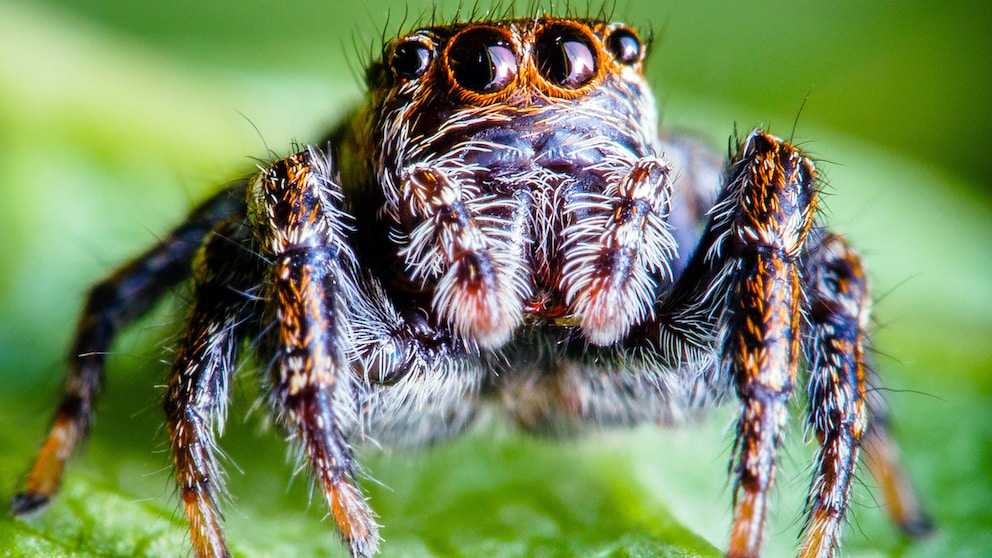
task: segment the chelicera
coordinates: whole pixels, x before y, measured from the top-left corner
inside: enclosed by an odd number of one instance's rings
[[[815,162],[794,145],[758,129],[739,140],[725,164],[692,139],[659,133],[654,101],[642,72],[646,48],[632,28],[602,21],[544,17],[470,22],[421,28],[390,42],[368,71],[369,91],[365,104],[323,141],[267,165],[203,203],[162,241],[93,288],[79,324],[64,391],[46,441],[12,510],[23,515],[48,502],[61,482],[63,464],[88,431],[107,353],[116,334],[177,284],[191,278],[194,294],[187,325],[167,382],[164,406],[179,490],[197,556],[229,556],[218,507],[223,490],[214,447],[243,341],[251,339],[259,368],[267,375],[273,414],[300,447],[342,538],[354,556],[372,556],[380,546],[379,527],[356,479],[353,445],[372,439],[381,444],[421,445],[461,432],[481,405],[498,405],[525,430],[566,433],[588,426],[630,426],[646,422],[672,424],[726,400],[740,406],[732,466],[734,509],[728,556],[758,556],[790,397],[797,388],[806,393],[809,427],[820,445],[813,463],[800,556],[832,556],[838,546],[857,465],[865,453],[895,522],[912,534],[929,526],[897,462],[875,373],[867,360],[871,290],[860,257],[846,241],[823,226],[816,211],[819,185]]]

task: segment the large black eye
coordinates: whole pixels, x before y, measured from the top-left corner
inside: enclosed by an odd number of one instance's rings
[[[411,38],[398,44],[393,51],[390,60],[390,65],[396,76],[402,79],[414,79],[423,75],[429,67],[431,59],[432,51],[425,43]]]
[[[451,74],[457,84],[463,88],[478,93],[493,93],[501,90],[512,82],[518,68],[517,56],[507,38],[496,29],[476,28],[467,31],[457,36],[449,47],[447,53],[447,59]]]
[[[549,27],[542,31],[535,44],[535,54],[538,68],[542,75],[551,82],[564,88],[575,89],[587,84],[596,74],[597,59],[594,46],[589,37],[573,27],[559,25]]]
[[[616,59],[623,64],[629,65],[638,62],[641,56],[642,46],[636,35],[630,30],[623,28],[619,28],[612,33],[607,41],[607,46]]]

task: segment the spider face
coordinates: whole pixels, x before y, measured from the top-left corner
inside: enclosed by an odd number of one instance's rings
[[[735,397],[740,409],[733,455],[734,507],[728,556],[758,556],[790,397],[798,384],[806,394],[809,429],[817,438],[800,556],[830,558],[837,547],[862,448],[896,522],[910,534],[926,532],[928,523],[899,467],[875,373],[868,364],[870,288],[858,253],[817,219],[817,166],[794,145],[757,129],[739,141],[725,166],[694,140],[658,133],[653,99],[641,71],[646,48],[628,26],[600,21],[542,17],[463,23],[414,30],[390,43],[369,70],[370,92],[364,106],[322,143],[273,162],[205,202],[163,240],[93,288],[79,326],[64,389],[49,435],[12,510],[24,515],[50,500],[60,483],[63,463],[88,430],[107,352],[119,329],[141,315],[180,280],[192,278],[194,301],[169,377],[164,403],[176,477],[195,552],[200,557],[230,556],[218,508],[224,489],[214,449],[240,351],[249,340],[265,374],[273,413],[302,452],[351,555],[368,558],[379,549],[379,528],[357,482],[352,444],[367,439],[403,445],[425,444],[460,432],[482,404],[498,406],[525,430],[571,433],[579,428],[677,422],[686,415]]]
[[[499,348],[523,322],[555,318],[559,324],[577,324],[590,343],[611,344],[648,315],[657,285],[670,279],[668,265],[676,245],[666,226],[670,189],[667,165],[654,155],[660,152],[653,98],[642,74],[644,47],[631,29],[617,24],[542,18],[421,29],[394,42],[375,69],[370,109],[364,116],[370,124],[368,150],[374,183],[382,187],[382,205],[408,281],[430,297],[432,311],[463,338],[483,348]]]

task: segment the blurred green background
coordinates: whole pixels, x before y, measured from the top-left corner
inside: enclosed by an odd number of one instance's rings
[[[798,140],[820,159],[830,182],[827,217],[862,250],[873,273],[879,326],[876,347],[907,463],[941,529],[935,537],[908,545],[890,530],[869,491],[861,488],[845,544],[849,556],[987,556],[992,550],[992,182],[987,139],[992,117],[992,9],[986,3],[880,2],[799,3],[758,0],[746,3],[629,1],[613,9],[616,17],[655,35],[649,69],[667,126],[696,130],[722,151],[735,123],[743,129],[760,124]],[[431,11],[430,2],[289,1],[280,3],[56,1],[0,2],[0,347],[0,496],[12,495],[43,434],[61,377],[64,352],[86,287],[155,239],[219,183],[241,173],[269,148],[285,155],[292,140],[313,140],[362,97],[357,69],[385,34],[391,36]],[[366,482],[385,528],[386,556],[583,556],[716,555],[727,539],[730,494],[725,484],[731,408],[703,424],[673,433],[650,428],[561,442],[523,438],[495,419],[453,444],[425,452],[370,454],[367,470],[387,488]],[[133,328],[115,348],[93,438],[70,468],[66,489],[47,513],[22,523],[0,516],[0,552],[4,555],[183,555],[185,537],[170,484],[158,400],[181,305],[173,302]],[[318,500],[306,509],[306,481],[289,482],[291,469],[277,434],[258,431],[262,412],[249,413],[255,385],[241,381],[226,440],[234,499],[227,507],[231,536],[240,555],[340,555]],[[780,471],[768,554],[789,555],[798,529],[809,454],[798,418]],[[441,3],[439,14],[452,14],[457,3]]]

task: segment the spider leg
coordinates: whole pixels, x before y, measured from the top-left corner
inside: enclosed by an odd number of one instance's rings
[[[222,433],[230,378],[237,360],[238,345],[250,320],[251,300],[250,289],[259,284],[261,272],[257,259],[246,250],[247,228],[241,215],[223,223],[207,241],[195,264],[195,304],[191,312],[182,342],[168,379],[164,404],[179,490],[190,525],[191,541],[197,557],[230,557],[220,526],[219,497],[224,494],[223,477],[215,456],[215,430]]]
[[[869,282],[858,254],[839,236],[827,233],[811,253],[806,279],[809,285],[809,319],[812,329],[804,344],[809,370],[808,401],[811,425],[821,445],[815,460],[814,474],[807,503],[806,536],[801,555],[805,557],[832,556],[837,547],[860,451],[864,447],[869,468],[881,486],[894,521],[910,534],[923,534],[931,525],[917,503],[915,496],[897,461],[897,448],[888,431],[885,404],[880,392],[868,389],[875,379],[867,364],[866,350],[871,302]]]
[[[271,263],[265,294],[269,313],[266,319],[273,322],[267,343],[273,357],[273,396],[285,426],[300,445],[321,488],[341,536],[349,546],[353,556],[367,557],[375,553],[379,542],[378,527],[356,481],[352,449],[346,436],[358,422],[358,393],[350,362],[354,355],[348,305],[360,295],[355,281],[354,256],[346,241],[345,214],[337,207],[341,200],[340,187],[336,184],[330,157],[311,148],[283,160],[262,171],[251,183],[249,196],[251,214],[260,251]]]
[[[813,163],[789,143],[756,129],[738,148],[731,161],[725,188],[710,213],[710,219],[692,259],[655,312],[655,319],[641,326],[644,330],[635,339],[644,336],[672,361],[666,366],[706,372],[706,362],[714,350],[721,356],[713,388],[722,393],[725,381],[732,381],[742,407],[731,469],[735,480],[734,519],[728,556],[738,557],[759,555],[770,490],[773,483],[776,451],[783,438],[788,399],[792,392],[800,355],[802,304],[800,259],[815,212],[816,201],[815,170]],[[630,341],[633,349],[643,349],[643,342]]]
[[[879,389],[870,389],[880,384],[869,366],[866,353],[868,318],[871,303],[869,283],[858,254],[839,236],[827,233],[811,255],[807,280],[810,285],[810,319],[813,329],[805,347],[810,370],[809,398],[811,426],[822,443],[811,490],[807,522],[808,538],[805,548],[812,549],[831,541],[836,542],[859,449],[863,449],[862,458],[879,484],[893,521],[909,534],[918,535],[930,531],[931,523],[918,503],[913,490],[898,462],[898,449],[889,431],[887,406]]]
[[[244,197],[244,184],[238,184],[210,199],[193,211],[187,221],[175,229],[153,248],[139,256],[98,284],[89,292],[83,315],[79,321],[69,360],[70,365],[62,390],[62,397],[55,414],[50,431],[28,475],[24,491],[11,499],[11,511],[16,515],[26,515],[45,505],[59,488],[65,463],[76,447],[86,436],[92,419],[94,404],[103,382],[106,355],[114,338],[121,329],[144,314],[172,287],[189,276],[191,263],[204,238],[217,224],[236,212]]]
[[[732,377],[743,408],[738,422],[733,472],[735,477],[735,508],[728,556],[757,556],[760,549],[770,490],[774,479],[775,453],[783,438],[789,397],[792,392],[800,356],[802,304],[800,261],[808,230],[813,223],[816,203],[816,172],[812,162],[790,144],[759,131],[749,135],[732,162],[726,195],[714,209],[714,221],[727,223],[726,275],[728,282],[727,308],[720,326],[723,364]]]
[[[837,546],[859,455],[860,444],[867,427],[865,349],[871,302],[869,284],[859,257],[842,238],[828,233],[811,255],[806,279],[809,285],[809,320],[813,329],[803,344],[809,369],[808,400],[811,426],[821,445],[815,459],[814,474],[807,502],[806,539],[802,546],[801,557],[831,556]]]

